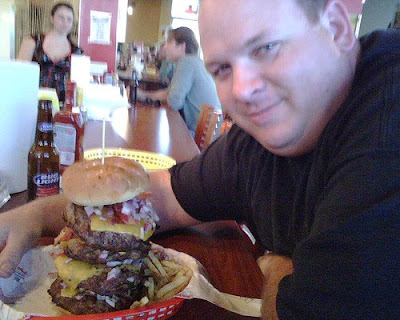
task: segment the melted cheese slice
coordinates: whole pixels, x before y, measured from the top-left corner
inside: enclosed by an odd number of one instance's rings
[[[142,240],[146,241],[153,234],[153,230],[149,231],[146,235],[145,233],[140,231],[143,230],[143,222],[139,225],[127,224],[111,224],[107,221],[103,220],[97,215],[91,215],[91,223],[90,227],[92,231],[105,231],[130,234]]]
[[[80,261],[74,260],[67,262],[69,259],[66,255],[61,255],[56,257],[54,261],[58,274],[59,278],[61,278],[67,286],[67,287],[61,290],[61,296],[66,297],[73,297],[77,292],[77,287],[79,283],[95,275],[100,274],[103,270],[105,268],[98,265],[92,265],[88,263]]]

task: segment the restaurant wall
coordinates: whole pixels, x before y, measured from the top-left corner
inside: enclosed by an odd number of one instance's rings
[[[367,0],[364,5],[363,12],[360,29],[360,36],[371,32],[378,29],[386,29],[394,17],[398,3],[400,6],[400,0]]]
[[[127,23],[126,42],[140,41],[144,41],[146,45],[150,45],[158,43],[161,8],[162,0],[154,0],[150,1],[146,0],[135,0],[135,6],[133,10],[133,14],[130,16],[128,16]]]
[[[342,0],[346,5],[350,13],[355,14],[361,14],[363,5],[362,2],[362,0]],[[375,1],[377,0],[373,0],[371,1]]]
[[[14,58],[15,53],[14,52],[14,9],[13,11],[14,0],[1,0],[0,3],[0,57],[5,59]]]
[[[159,28],[158,33],[159,31],[158,40],[160,42],[167,39],[165,39],[165,35],[166,36],[163,32],[167,31],[167,30],[171,24],[172,20],[171,16],[172,0],[162,0],[161,9],[160,19]]]
[[[81,0],[80,22],[79,45],[84,49],[84,54],[90,56],[91,60],[94,61],[106,62],[108,66],[108,71],[112,72],[116,70],[116,63],[117,41],[116,43],[118,8],[118,0]],[[90,43],[89,39],[90,33],[90,10],[112,13],[111,22],[110,44],[98,44]]]

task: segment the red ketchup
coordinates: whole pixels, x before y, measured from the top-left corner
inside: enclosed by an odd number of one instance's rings
[[[66,91],[64,109],[54,115],[54,123],[55,143],[59,151],[60,159],[60,173],[62,174],[64,170],[75,162],[83,159],[83,146],[84,126],[84,122],[81,114],[76,106],[76,96],[77,88],[76,83],[68,81],[66,85]]]

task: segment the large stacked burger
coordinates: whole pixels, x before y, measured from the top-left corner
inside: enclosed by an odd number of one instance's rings
[[[150,249],[149,237],[154,233],[158,219],[145,192],[149,185],[148,174],[140,164],[131,160],[115,157],[105,159],[104,164],[99,160],[78,162],[67,168],[63,175],[62,183],[64,194],[70,202],[63,213],[67,225],[56,240],[63,252],[54,258],[58,276],[49,290],[53,303],[74,314],[102,313],[126,309],[142,297],[144,280],[142,259],[147,256]]]

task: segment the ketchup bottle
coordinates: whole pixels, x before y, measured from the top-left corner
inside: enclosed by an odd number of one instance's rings
[[[75,106],[76,102],[76,97],[77,87],[75,82],[68,81],[66,85],[66,91],[64,109],[54,115],[54,124],[55,142],[60,154],[60,173],[62,174],[66,167],[70,166],[76,161],[83,159],[83,148],[84,122],[82,116]]]

